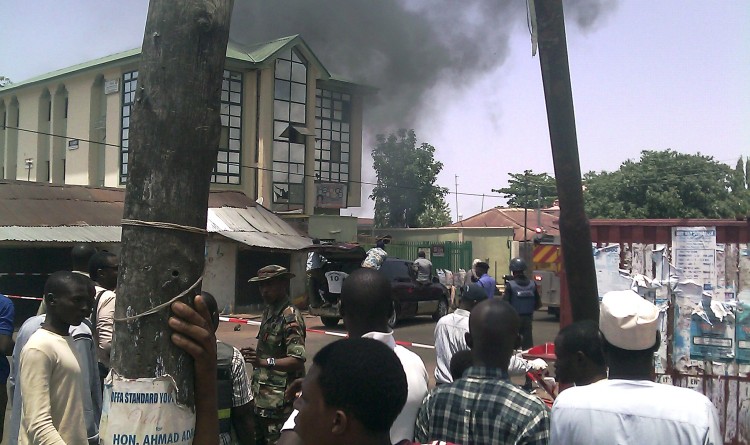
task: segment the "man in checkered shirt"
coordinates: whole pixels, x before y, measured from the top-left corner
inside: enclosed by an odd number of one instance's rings
[[[425,443],[436,440],[448,441],[464,445],[547,444],[549,440],[550,423],[549,412],[540,399],[524,392],[509,381],[507,370],[511,356],[520,343],[519,329],[520,321],[516,312],[508,303],[497,299],[491,299],[478,304],[471,313],[466,341],[473,354],[475,364],[464,373],[464,377],[452,383],[438,387],[424,399],[417,417],[415,434],[417,442]]]
[[[218,378],[217,383],[220,433],[219,438],[220,445],[232,445],[231,430],[233,429],[238,443],[244,445],[254,445],[254,405],[250,382],[245,366],[244,358],[238,349],[217,339],[217,364]],[[219,314],[217,302],[211,293],[203,291],[202,296],[211,314],[214,331],[219,328]]]

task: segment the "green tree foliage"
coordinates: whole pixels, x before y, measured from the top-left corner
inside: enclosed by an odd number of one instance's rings
[[[642,151],[640,161],[625,161],[616,172],[589,172],[584,175],[584,196],[587,214],[591,218],[733,218],[739,213],[747,210],[748,200],[745,186],[741,195],[738,190],[733,193],[733,184],[739,184],[737,173],[728,165],[715,161],[711,156],[684,154],[671,150],[661,151]]]
[[[435,148],[427,142],[417,146],[417,139],[414,130],[402,129],[393,134],[377,136],[377,144],[372,153],[378,183],[374,188],[370,198],[375,200],[375,226],[380,227],[421,227],[425,224],[430,227],[450,219],[444,199],[447,189],[435,185],[439,173],[443,167],[442,163],[434,159]],[[428,215],[422,216],[426,211]]]
[[[452,221],[447,203],[442,196],[436,206],[433,204],[427,205],[423,212],[418,217],[418,223],[419,227],[443,227],[451,224]]]
[[[515,173],[510,173],[509,186],[504,188],[491,190],[494,192],[502,194],[508,201],[509,207],[530,208],[536,208],[538,199],[541,196],[540,204],[542,208],[551,206],[557,198],[557,194],[555,178],[545,173],[536,174],[531,170],[525,170],[523,174]]]

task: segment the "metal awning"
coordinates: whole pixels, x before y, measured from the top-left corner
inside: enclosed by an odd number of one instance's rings
[[[43,227],[11,226],[5,226],[0,228],[0,242],[32,242],[47,243],[51,242],[68,243],[75,243],[90,242],[97,243],[120,242],[121,236],[121,227],[117,226],[65,226]]]
[[[225,207],[208,209],[207,227],[208,231],[242,243],[250,247],[264,248],[282,250],[300,250],[313,244],[310,238],[301,235],[292,227],[272,212],[261,206],[242,208]]]
[[[308,247],[311,243],[310,239],[296,235],[281,235],[256,232],[214,232],[217,234],[254,248],[265,248],[278,250],[295,251]]]

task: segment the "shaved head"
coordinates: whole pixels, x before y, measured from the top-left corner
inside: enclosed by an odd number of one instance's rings
[[[469,333],[467,337],[476,362],[481,365],[506,369],[514,350],[520,343],[519,331],[520,321],[518,314],[512,306],[506,302],[499,299],[491,299],[479,303],[471,312],[469,323]]]
[[[387,278],[376,269],[360,268],[347,277],[342,286],[340,310],[348,331],[353,336],[360,336],[368,332],[375,331],[387,330],[387,321],[392,312],[391,285]]]

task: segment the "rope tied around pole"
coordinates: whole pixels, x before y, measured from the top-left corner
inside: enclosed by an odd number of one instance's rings
[[[182,231],[204,235],[208,233],[207,229],[173,223],[163,222],[153,222],[129,219],[121,219],[121,225],[124,225],[140,227],[148,227]]]
[[[195,289],[203,280],[204,274],[202,273],[195,283],[187,289],[179,294],[168,301],[157,306],[147,310],[142,313],[122,318],[114,318],[114,322],[128,322],[156,313],[165,308],[169,306]]]

